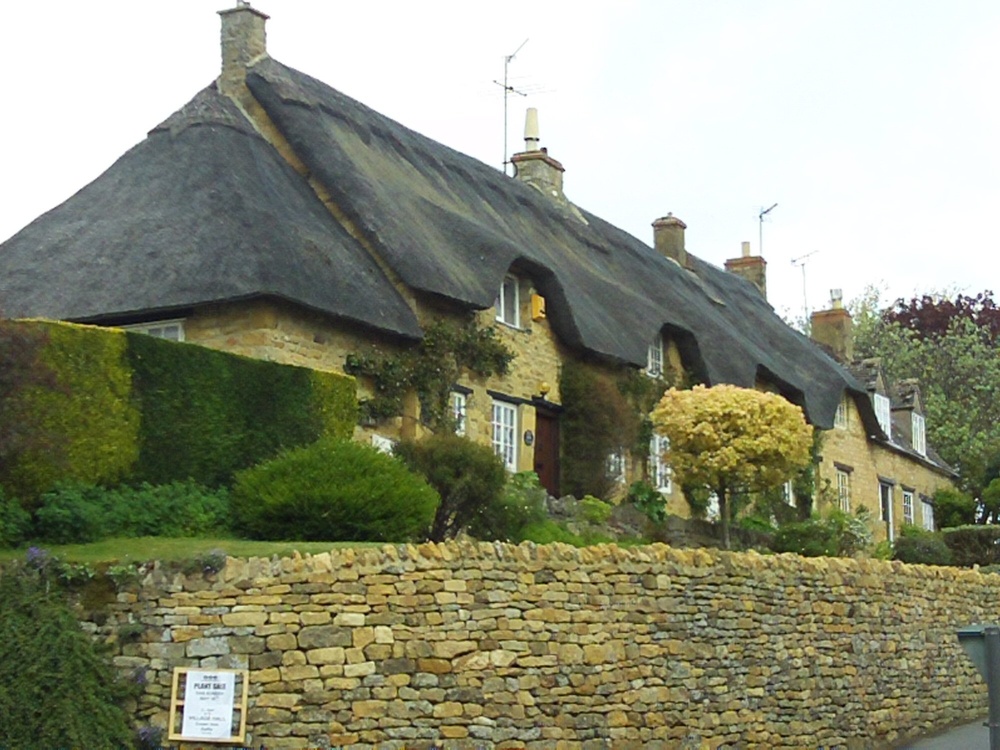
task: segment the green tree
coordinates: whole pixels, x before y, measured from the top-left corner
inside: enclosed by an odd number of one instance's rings
[[[869,290],[865,303],[856,318],[855,339],[857,356],[879,358],[891,383],[910,378],[918,380],[927,423],[927,443],[959,472],[961,487],[979,498],[997,472],[1000,455],[1000,365],[1000,316],[989,292],[973,297],[963,296],[925,295],[908,301],[898,300],[889,307],[878,310],[878,295]],[[987,521],[991,514],[985,513],[978,520]]]
[[[715,493],[719,503],[720,522],[724,547],[730,548],[731,501],[735,497],[778,487],[809,463],[813,429],[806,423],[801,409],[778,395],[729,385],[718,385],[713,387],[697,386],[690,390],[668,389],[651,415],[655,429],[669,439],[669,448],[665,455],[680,485],[687,488],[701,488]]]

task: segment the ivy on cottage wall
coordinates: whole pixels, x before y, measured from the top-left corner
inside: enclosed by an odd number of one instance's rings
[[[506,374],[515,354],[497,336],[493,327],[481,327],[473,317],[461,323],[439,320],[426,327],[423,338],[417,346],[398,353],[386,353],[375,348],[361,353],[352,353],[347,356],[344,369],[350,375],[366,378],[372,387],[373,395],[359,402],[361,421],[377,421],[402,415],[404,395],[414,390],[420,400],[422,421],[433,431],[454,428],[448,408],[449,393],[465,370],[483,377]]]

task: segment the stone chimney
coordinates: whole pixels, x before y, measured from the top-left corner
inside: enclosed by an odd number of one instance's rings
[[[237,7],[218,12],[221,18],[221,35],[222,71],[218,81],[218,90],[225,95],[239,97],[245,88],[246,70],[249,64],[266,54],[266,41],[265,24],[269,16],[251,7],[245,0],[237,0]]]
[[[687,267],[687,256],[685,244],[685,234],[686,224],[680,219],[669,213],[665,216],[657,219],[651,224],[654,230],[654,247],[661,255],[674,260],[683,267]]]
[[[813,312],[811,316],[811,339],[829,348],[837,359],[848,364],[853,360],[854,355],[853,344],[853,322],[849,311],[843,307],[841,289],[831,290],[831,309]]]
[[[725,270],[741,277],[755,285],[765,299],[767,298],[766,287],[766,262],[762,256],[751,256],[750,242],[744,241],[741,245],[741,257],[725,260]]]
[[[510,159],[515,168],[515,178],[535,188],[547,196],[562,203],[568,203],[563,192],[563,174],[565,170],[561,163],[549,156],[546,148],[539,148],[538,114],[536,108],[528,108],[526,112],[525,133],[525,151],[514,154]]]

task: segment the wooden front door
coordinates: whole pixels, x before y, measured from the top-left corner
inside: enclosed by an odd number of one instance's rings
[[[534,460],[534,471],[538,476],[543,487],[554,497],[560,497],[559,486],[560,471],[559,460],[559,426],[557,414],[536,408],[536,420]]]

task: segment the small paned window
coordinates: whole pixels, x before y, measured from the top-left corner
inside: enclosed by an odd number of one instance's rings
[[[179,320],[171,320],[125,326],[122,327],[127,330],[143,333],[156,337],[174,341],[184,341],[184,330],[183,321]]]
[[[903,490],[902,493],[903,517],[904,523],[912,525],[915,521],[914,512],[914,493],[909,490]]]
[[[926,456],[927,452],[925,419],[921,414],[914,413],[911,415],[912,435],[912,446],[921,456]]]
[[[928,500],[921,498],[921,506],[922,524],[923,528],[929,531],[934,531],[935,529],[934,511],[933,506]]]
[[[463,436],[466,434],[467,405],[467,395],[453,390],[450,394],[450,411],[453,422],[456,435]]]
[[[651,484],[662,493],[669,494],[672,490],[672,471],[663,454],[670,448],[669,440],[666,436],[654,434],[650,442],[649,471]]]
[[[835,428],[840,429],[848,429],[848,414],[847,397],[841,399],[840,403],[838,405],[835,416]]]
[[[880,426],[885,433],[887,437],[891,439],[891,412],[890,401],[888,397],[877,393],[874,396],[874,406],[877,419]]]
[[[841,469],[836,469],[838,499],[838,503],[840,510],[846,513],[850,513],[851,507],[851,496],[850,473]]]
[[[619,449],[609,454],[606,460],[606,476],[611,480],[619,484],[624,483],[625,479],[625,459],[624,450]]]
[[[495,302],[496,320],[504,324],[514,327],[520,327],[520,313],[519,286],[518,279],[512,275],[507,275],[502,283]]]
[[[657,335],[653,342],[648,346],[646,374],[652,377],[661,377],[663,373],[663,361],[664,357],[663,350],[663,340],[661,335]]]
[[[492,410],[492,445],[495,453],[501,457],[507,469],[513,472],[517,470],[517,409],[513,404],[501,401],[494,400]]]
[[[788,480],[781,488],[783,502],[792,507],[796,506],[793,483],[792,480]]]

